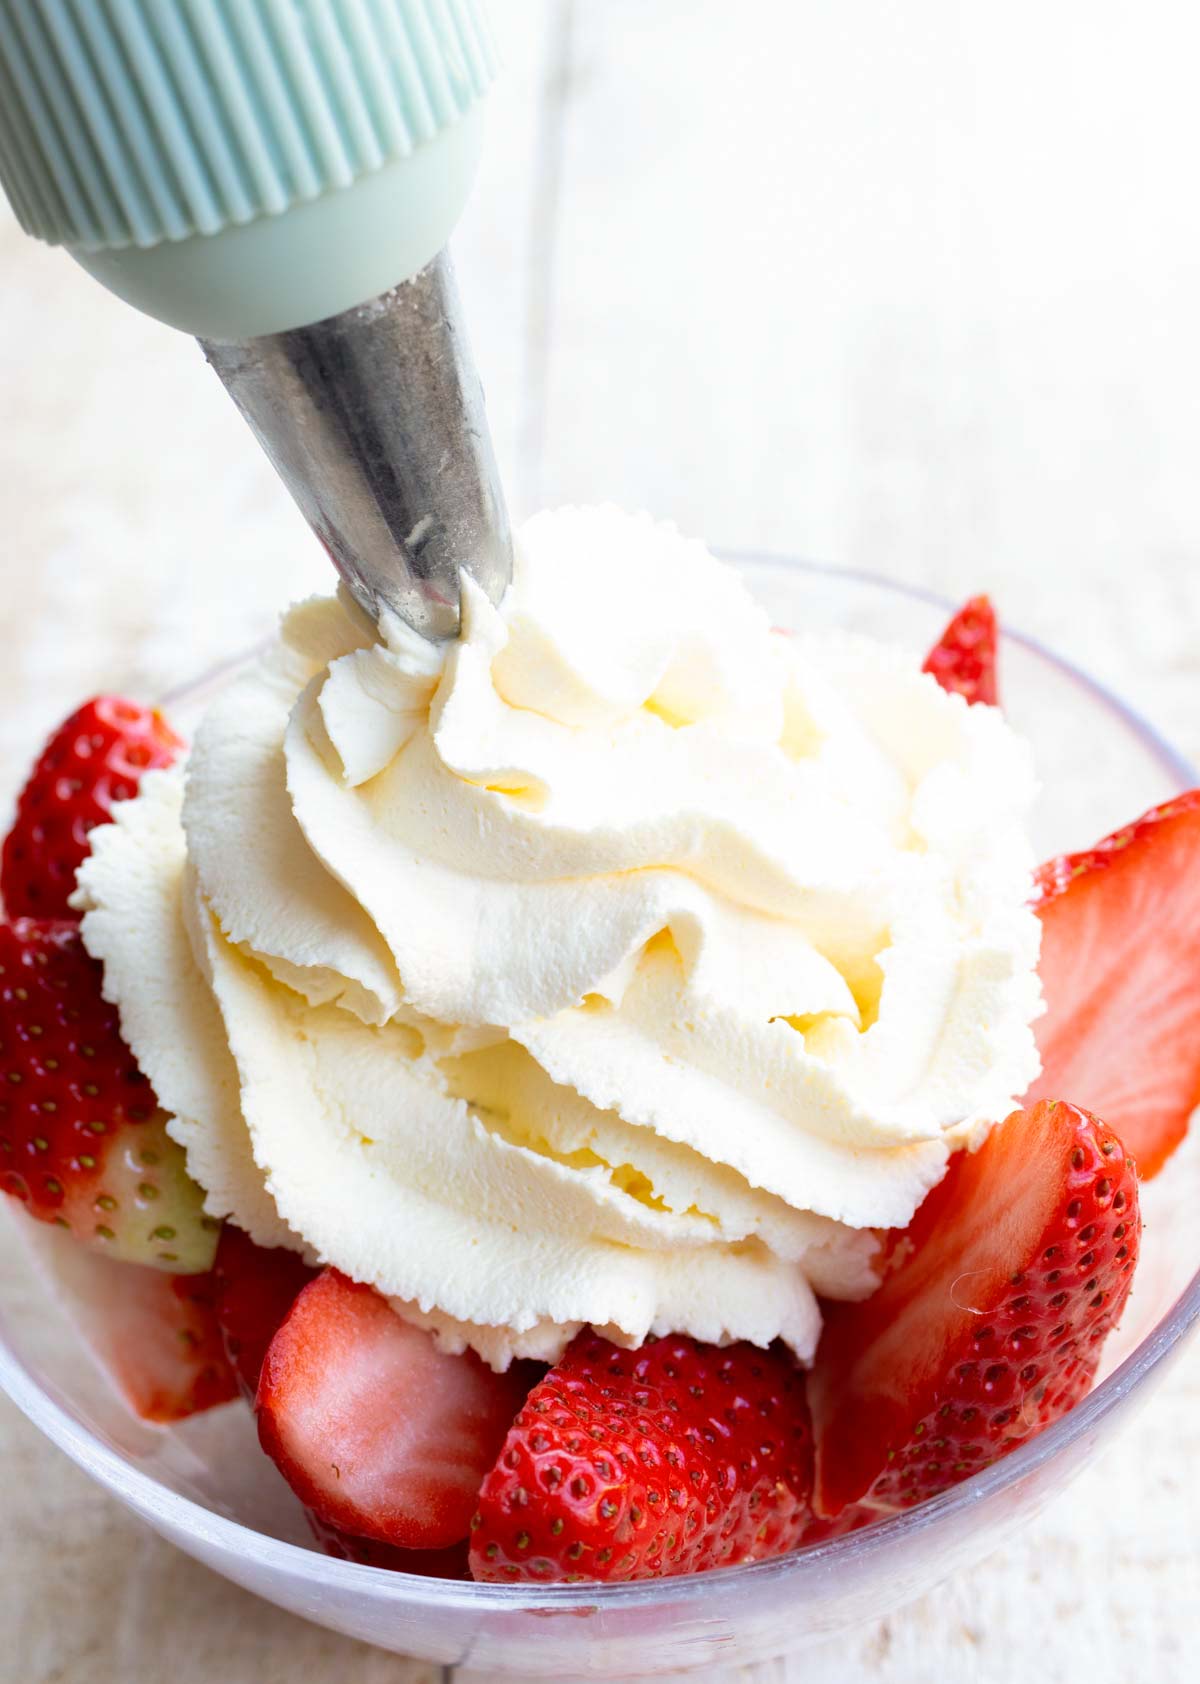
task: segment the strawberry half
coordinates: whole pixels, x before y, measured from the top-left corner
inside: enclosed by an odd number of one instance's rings
[[[71,1268],[66,1278],[71,1314],[83,1338],[125,1402],[143,1419],[164,1424],[176,1422],[237,1397],[237,1382],[225,1358],[212,1306],[214,1283],[211,1275],[176,1276],[94,1254],[87,1256],[67,1248],[87,1266]]]
[[[202,1274],[212,1266],[219,1224],[204,1214],[202,1190],[188,1177],[184,1152],[168,1135],[153,1092],[120,1035],[116,1009],[101,997],[102,970],[85,951],[76,924],[20,919],[0,926],[0,1187],[23,1201],[32,1215],[68,1229],[76,1238],[117,1258],[182,1274]]]
[[[408,1549],[443,1549],[465,1539],[482,1477],[494,1461],[530,1380],[520,1364],[504,1375],[495,1374],[473,1355],[451,1356],[439,1351],[430,1334],[403,1321],[380,1295],[329,1267],[301,1291],[266,1352],[256,1398],[260,1440],[300,1499],[327,1525],[353,1535]]]
[[[69,905],[78,868],[89,851],[89,830],[110,820],[114,803],[134,796],[144,771],[171,765],[185,745],[159,713],[118,696],[99,696],[84,704],[53,734],[19,797],[15,821],[0,853],[0,894],[8,917],[78,918]]]
[[[964,696],[968,703],[998,705],[997,658],[998,633],[995,613],[988,596],[980,595],[968,601],[950,620],[940,638],[927,657],[922,670],[933,675],[943,690]]]
[[[864,1504],[851,1504],[836,1517],[824,1518],[814,1514],[806,1524],[798,1541],[798,1547],[804,1547],[830,1541],[860,1530],[881,1520],[885,1516],[881,1510]]]
[[[113,1264],[122,1271],[115,1321],[105,1331],[105,1367],[133,1409],[144,1419],[164,1424],[176,1422],[226,1402],[237,1395],[237,1382],[226,1360],[213,1308],[214,1283],[211,1275],[174,1276],[129,1264]]]
[[[318,1273],[296,1253],[286,1249],[259,1247],[246,1233],[231,1222],[224,1223],[214,1265],[215,1309],[227,1357],[247,1401],[254,1402],[263,1363],[269,1346],[300,1292]]]
[[[1048,1011],[1034,1027],[1044,1069],[1026,1102],[1066,1091],[1104,1117],[1122,1138],[1144,1179],[1155,1174],[1186,1134],[1191,1113],[1200,1101],[1200,791],[1193,791],[1153,810],[1088,851],[1051,860],[1038,872],[1035,904],[1044,927],[1039,968]]]
[[[216,1317],[226,1357],[244,1397],[253,1404],[267,1350],[302,1289],[319,1273],[291,1250],[259,1247],[243,1230],[228,1222],[224,1225],[212,1274]],[[407,1550],[369,1538],[357,1537],[323,1521],[310,1509],[304,1509],[312,1534],[327,1555],[365,1565],[429,1577],[463,1579],[468,1577],[466,1540],[444,1550]]]
[[[780,1348],[765,1351],[743,1343],[720,1349],[673,1336],[628,1352],[587,1331],[576,1338],[562,1360],[528,1396],[480,1493],[479,1512],[472,1523],[471,1568],[476,1580],[609,1581],[669,1576],[776,1555],[794,1547],[809,1516],[812,1445],[803,1374]]]
[[[892,1266],[875,1295],[860,1304],[830,1304],[809,1387],[816,1441],[815,1511],[828,1519],[861,1501],[882,1509],[906,1508],[947,1488],[1006,1454],[1072,1407],[1091,1387],[1103,1339],[1122,1313],[1138,1255],[1140,1226],[1136,1173],[1123,1145],[1108,1127],[1075,1106],[1045,1100],[994,1128],[977,1154],[960,1153],[891,1248]]]

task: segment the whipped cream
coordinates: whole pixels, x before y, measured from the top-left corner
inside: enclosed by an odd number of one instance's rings
[[[777,634],[734,571],[669,527],[605,508],[540,514],[520,534],[514,584],[498,610],[466,579],[462,638],[436,649],[395,621],[375,631],[346,598],[312,599],[286,615],[277,646],[209,709],[185,767],[153,774],[102,830],[79,877],[84,937],[214,1215],[231,1218],[262,1243],[290,1245],[373,1285],[453,1350],[471,1346],[500,1368],[517,1354],[553,1359],[584,1323],[625,1344],[670,1330],[710,1341],[782,1339],[807,1360],[820,1330],[817,1299],[869,1293],[879,1227],[905,1224],[958,1145],[1004,1117],[1036,1075],[1038,921],[1027,907],[1033,861],[1023,826],[1035,790],[1027,751],[997,711],[943,693],[907,653],[848,636]]]

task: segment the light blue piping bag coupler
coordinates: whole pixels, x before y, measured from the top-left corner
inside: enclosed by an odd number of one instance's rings
[[[460,569],[467,569],[497,602],[511,574],[511,542],[477,377],[467,349],[445,247],[469,194],[481,148],[484,99],[496,72],[496,56],[480,0],[0,0],[0,180],[25,231],[64,248],[112,292],[154,317],[195,335],[359,603],[374,617],[389,608],[431,639],[454,636],[459,626]]]

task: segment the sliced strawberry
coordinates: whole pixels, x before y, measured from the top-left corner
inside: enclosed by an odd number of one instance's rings
[[[469,1578],[467,1540],[441,1550],[404,1549],[367,1538],[355,1537],[323,1522],[310,1510],[305,1510],[306,1517],[315,1538],[326,1554],[363,1565],[439,1579],[464,1580]]]
[[[558,1366],[529,1394],[480,1493],[479,1512],[472,1523],[471,1568],[476,1580],[609,1581],[674,1575],[780,1554],[795,1545],[809,1516],[812,1446],[803,1375],[786,1353],[739,1344],[719,1349],[676,1336],[628,1352],[587,1331],[577,1337]]]
[[[1039,969],[1048,1011],[1035,1027],[1043,1069],[1026,1102],[1068,1091],[1105,1119],[1124,1141],[1144,1179],[1154,1175],[1186,1134],[1191,1113],[1200,1101],[1200,791],[1192,791],[1148,813],[1088,851],[1051,860],[1038,872],[1036,905],[1044,928]]]
[[[19,798],[15,821],[0,854],[0,893],[8,917],[77,918],[68,903],[79,866],[89,850],[88,832],[111,818],[112,805],[135,794],[144,771],[170,765],[185,746],[160,714],[118,696],[99,696],[83,705],[58,729],[45,748]]]
[[[294,1252],[285,1249],[260,1247],[242,1230],[227,1222],[223,1229],[213,1270],[216,1314],[226,1354],[245,1397],[254,1402],[262,1365],[273,1337],[286,1318],[300,1292],[319,1273]],[[369,1538],[357,1537],[321,1520],[311,1509],[304,1511],[315,1538],[328,1555],[357,1563],[429,1577],[467,1579],[467,1540],[445,1550],[407,1550]]]
[[[97,1256],[89,1258],[85,1298],[75,1295],[75,1314],[96,1357],[132,1409],[144,1419],[161,1424],[175,1422],[225,1402],[237,1395],[237,1382],[226,1360],[213,1310],[214,1284],[211,1275],[173,1276],[164,1272]]]
[[[85,952],[77,925],[20,918],[0,927],[0,1187],[23,1201],[34,1216],[67,1228],[75,1237],[114,1257],[179,1273],[206,1273],[213,1263],[219,1224],[204,1214],[202,1190],[188,1177],[184,1152],[168,1135],[152,1089],[121,1038],[116,1009],[101,997],[102,970]]]
[[[443,1549],[466,1537],[480,1482],[492,1464],[530,1381],[523,1366],[497,1376],[474,1355],[450,1356],[440,1352],[429,1334],[403,1321],[380,1295],[328,1268],[302,1291],[266,1352],[256,1399],[261,1443],[303,1502],[325,1523],[353,1535],[412,1549]]]
[[[281,1248],[260,1248],[242,1229],[227,1221],[222,1231],[212,1274],[216,1284],[215,1308],[227,1355],[247,1399],[253,1403],[267,1349],[299,1293],[317,1274],[297,1253]]]
[[[923,665],[923,671],[931,673],[944,690],[964,696],[969,703],[998,705],[997,660],[998,633],[995,613],[988,596],[980,595],[968,601],[951,619]]]
[[[828,1519],[861,1501],[886,1510],[914,1505],[995,1461],[1072,1407],[1091,1386],[1104,1337],[1119,1319],[1130,1287],[1141,1238],[1137,1182],[1132,1162],[1112,1130],[1075,1106],[1045,1100],[994,1128],[977,1154],[958,1153],[891,1253],[891,1268],[876,1294],[860,1304],[830,1304],[809,1387],[816,1440],[815,1511]]]
[[[828,1518],[812,1515],[806,1524],[798,1542],[799,1548],[833,1540],[860,1530],[883,1519],[885,1514],[880,1509],[863,1504],[851,1504],[836,1517]]]

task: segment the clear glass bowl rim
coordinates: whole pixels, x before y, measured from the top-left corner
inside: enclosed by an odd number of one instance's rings
[[[409,1603],[418,1584],[424,1602],[445,1612],[493,1613],[594,1611],[602,1607],[632,1608],[701,1598],[716,1579],[727,1588],[738,1582],[799,1579],[814,1569],[825,1575],[844,1557],[863,1558],[903,1542],[1015,1484],[1086,1435],[1166,1362],[1200,1321],[1200,1271],[1148,1337],[1068,1415],[1001,1460],[917,1508],[889,1517],[862,1531],[814,1544],[776,1559],[682,1577],[609,1585],[587,1582],[576,1585],[494,1585],[426,1578],[347,1562],[262,1534],[168,1489],[84,1429],[41,1388],[0,1337],[0,1388],[47,1438],[114,1495],[151,1520],[159,1516],[175,1531],[182,1531],[303,1576],[306,1572],[372,1601]],[[1200,783],[1196,770],[1147,721],[1095,678],[1033,637],[1004,626],[1003,639],[1027,648],[1121,718],[1181,788]],[[866,570],[839,568],[757,551],[720,551],[728,561],[840,579],[921,602],[950,613],[956,605],[936,592],[904,584]],[[202,683],[242,664],[235,659],[206,676]]]

